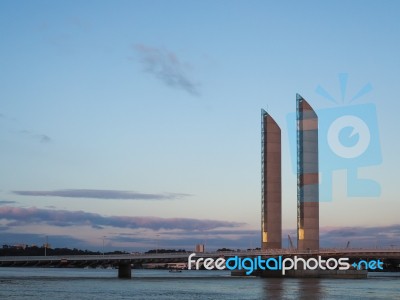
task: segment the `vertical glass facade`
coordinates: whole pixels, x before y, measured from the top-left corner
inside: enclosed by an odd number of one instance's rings
[[[318,117],[315,112],[305,99],[297,94],[296,98],[297,114],[297,245],[299,250],[319,250],[319,178],[318,155]]]
[[[281,132],[280,128],[271,116],[264,110],[261,111],[262,122],[261,127],[262,127],[261,144],[262,155],[261,159],[262,163],[261,167],[262,171],[261,177],[262,183],[262,202],[261,225],[261,247],[263,250],[268,249],[280,249],[282,246],[282,229],[281,206]]]

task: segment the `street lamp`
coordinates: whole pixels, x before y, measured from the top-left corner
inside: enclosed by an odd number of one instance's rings
[[[106,236],[104,236],[102,237],[103,245],[103,257],[105,254],[105,240]]]
[[[48,237],[46,234],[44,249],[45,247],[45,256],[47,256],[47,252],[48,242]]]

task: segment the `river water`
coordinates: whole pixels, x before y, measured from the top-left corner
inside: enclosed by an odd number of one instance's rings
[[[208,271],[186,270],[179,273],[170,273],[166,270],[132,270],[133,279],[117,279],[117,269],[71,269],[49,268],[0,268],[0,299],[143,299],[222,299],[364,299],[400,299],[400,273],[370,273],[368,279],[313,279],[238,277],[231,277],[229,271]]]

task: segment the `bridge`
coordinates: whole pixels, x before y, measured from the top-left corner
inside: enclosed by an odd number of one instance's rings
[[[118,278],[131,278],[131,269],[132,265],[139,265],[152,263],[157,264],[178,263],[187,262],[189,256],[193,252],[180,252],[182,253],[136,254],[100,255],[78,255],[56,256],[0,256],[0,267],[47,267],[51,266],[64,267],[107,266],[113,266],[118,268]],[[263,251],[259,250],[245,251],[214,252],[196,253],[194,259],[205,258],[217,258],[222,257],[226,259],[233,256],[243,257],[255,257],[260,256],[264,258],[281,256],[284,257],[292,257],[296,256],[306,258],[320,256],[324,258],[332,257],[334,258],[345,257],[349,258],[350,262],[362,259],[367,261],[371,259],[379,259],[387,265],[397,267],[400,263],[400,249],[396,248],[390,249],[321,249],[317,251],[300,251],[293,249],[280,249]]]

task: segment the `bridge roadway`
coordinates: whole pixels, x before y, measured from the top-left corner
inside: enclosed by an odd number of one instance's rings
[[[172,263],[187,262],[189,255],[194,252],[182,252],[184,253],[134,254],[108,255],[76,255],[54,256],[0,256],[0,266],[4,267],[43,266],[71,266],[78,267],[104,265],[109,265],[118,266],[119,270],[118,276],[122,278],[130,278],[131,266],[133,264],[139,265],[149,263]],[[213,252],[197,253],[193,259],[204,258],[215,258],[222,257],[227,258],[235,256],[243,257],[251,257],[262,256],[263,258],[280,256],[287,257],[292,257],[297,255],[299,257],[315,257],[319,255],[324,258],[333,257],[347,257],[351,260],[366,259],[377,259],[394,261],[397,265],[400,263],[400,248],[384,249],[351,249],[321,249],[318,251],[300,251],[293,249],[280,249],[263,251],[259,250],[249,251]]]

